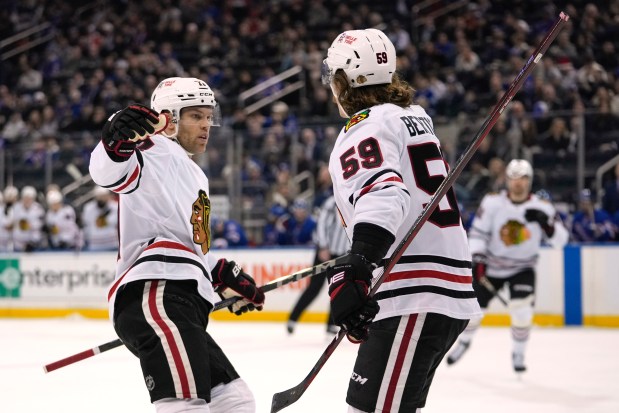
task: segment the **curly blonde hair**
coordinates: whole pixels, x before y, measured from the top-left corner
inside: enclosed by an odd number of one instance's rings
[[[332,81],[334,87],[339,93],[338,99],[340,104],[347,114],[351,115],[361,110],[380,104],[387,103],[391,103],[401,107],[407,107],[413,103],[414,89],[396,73],[393,76],[391,84],[375,85],[353,88],[349,85],[347,77],[343,70],[338,70],[335,74]]]

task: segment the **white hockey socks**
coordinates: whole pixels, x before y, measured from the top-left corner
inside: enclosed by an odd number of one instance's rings
[[[253,394],[245,382],[240,378],[229,383],[218,385],[211,389],[211,401],[209,405],[211,413],[227,413],[231,412],[238,413],[255,413],[256,409],[255,400]]]
[[[512,359],[513,367],[516,372],[522,372],[526,371],[525,360],[525,351],[529,338],[534,314],[533,305],[533,294],[523,299],[517,299],[510,302],[512,344]]]
[[[185,412],[198,413],[210,413],[211,411],[205,400],[201,399],[186,399],[168,398],[164,398],[153,403],[155,406],[157,413],[181,413]]]

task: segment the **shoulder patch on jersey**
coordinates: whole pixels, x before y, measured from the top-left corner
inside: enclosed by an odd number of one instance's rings
[[[346,133],[352,126],[353,126],[368,118],[369,117],[370,109],[366,109],[354,115],[349,119],[344,128]]]

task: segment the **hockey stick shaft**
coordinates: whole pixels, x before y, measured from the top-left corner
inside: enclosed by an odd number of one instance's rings
[[[43,366],[45,373],[48,373],[75,363],[121,346],[124,345],[120,339],[116,339],[93,348],[70,356]],[[334,260],[326,261],[309,268],[301,270],[292,274],[280,277],[267,283],[260,288],[265,293],[276,289],[280,287],[300,280],[307,277],[311,277],[324,272],[329,265],[333,264]],[[221,301],[214,305],[213,312],[230,306],[237,302],[242,297],[235,296]]]
[[[480,284],[490,292],[494,296],[498,298],[501,303],[507,307],[509,305],[506,299],[502,296],[499,293],[494,286],[486,276],[481,276],[478,280]]]
[[[492,128],[505,108],[519,89],[569,18],[567,14],[561,12],[560,16],[511,84],[509,88],[497,103],[484,122],[481,128],[467,147],[462,155],[447,175],[437,190],[416,220],[406,235],[402,239],[385,265],[383,273],[375,279],[369,295],[374,295],[431,214],[453,184]],[[344,337],[346,331],[340,330],[327,347],[320,358],[303,381],[293,388],[273,395],[271,413],[277,412],[297,401],[309,386]]]

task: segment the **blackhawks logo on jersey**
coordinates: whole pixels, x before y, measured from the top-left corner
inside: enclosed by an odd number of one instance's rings
[[[192,205],[192,211],[190,221],[193,227],[193,239],[194,243],[199,244],[203,253],[205,254],[209,251],[211,242],[210,223],[210,213],[211,207],[209,198],[204,190],[199,190],[197,198]]]
[[[370,109],[366,109],[352,116],[348,121],[345,126],[345,132],[347,132],[350,128],[359,123],[365,119],[369,117]]]
[[[529,231],[524,224],[518,221],[514,220],[509,220],[506,224],[501,227],[500,232],[500,237],[506,246],[518,245],[528,240],[531,236]]]

